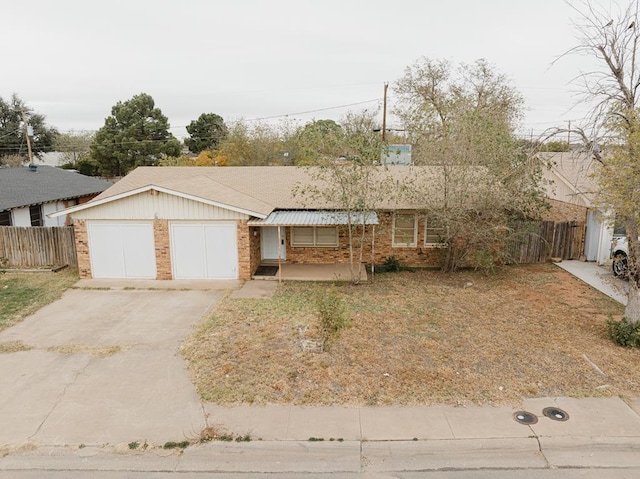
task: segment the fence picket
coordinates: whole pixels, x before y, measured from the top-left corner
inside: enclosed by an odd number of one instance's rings
[[[60,266],[67,265],[77,267],[77,261],[73,227],[22,227],[0,226],[0,258],[7,258],[7,267],[23,268],[49,266]]]

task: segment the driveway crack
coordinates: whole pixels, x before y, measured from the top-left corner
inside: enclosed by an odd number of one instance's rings
[[[28,437],[29,440],[33,439],[40,431],[43,426],[61,402],[65,396],[68,388],[74,384],[77,380],[79,376],[85,372],[92,360],[93,359],[89,358],[83,367],[75,371],[75,372],[72,378],[64,387],[61,393],[56,400],[49,411],[40,423],[33,434]]]

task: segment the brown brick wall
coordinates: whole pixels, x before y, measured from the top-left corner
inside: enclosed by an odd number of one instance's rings
[[[292,263],[323,264],[334,263],[348,263],[349,259],[348,238],[345,230],[339,229],[339,238],[337,247],[296,247],[292,246],[292,238],[293,236],[291,227],[286,227],[286,239],[285,244],[287,262]]]
[[[172,270],[170,246],[169,227],[168,221],[155,219],[153,223],[156,265],[156,279],[161,280],[168,280],[173,279]]]
[[[238,259],[239,266],[238,273],[239,279],[246,280],[250,279],[253,272],[252,268],[251,247],[251,240],[252,234],[250,230],[251,228],[247,225],[247,221],[237,221],[237,237]]]
[[[86,222],[85,220],[75,220],[73,226],[74,227],[76,251],[78,264],[79,278],[91,278],[92,276],[90,258],[89,253],[88,236]]]
[[[393,222],[393,214],[390,212],[378,213],[380,224],[376,227],[375,248],[376,263],[382,263],[387,257],[395,257],[403,266],[428,267],[440,267],[444,258],[445,252],[442,248],[426,247],[424,245],[425,222],[418,214],[417,231],[417,242],[416,246],[408,247],[394,247],[392,242]],[[368,254],[370,257],[370,250]]]
[[[252,276],[259,265],[261,261],[261,228],[257,227],[249,227],[250,239],[250,273]]]
[[[375,227],[375,242],[374,247],[376,264],[380,264],[387,258],[393,256],[403,265],[421,267],[439,267],[442,263],[444,256],[444,251],[438,248],[424,247],[424,221],[418,220],[418,234],[417,247],[392,247],[392,213],[379,213],[380,224]],[[349,263],[349,250],[348,233],[345,228],[339,228],[339,247],[291,247],[291,228],[287,228],[287,262],[319,264],[326,263]],[[363,263],[371,264],[371,226],[369,226],[365,240]],[[358,255],[358,247],[353,254]]]

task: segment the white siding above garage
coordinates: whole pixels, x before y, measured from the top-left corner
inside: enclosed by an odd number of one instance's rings
[[[134,220],[143,219],[147,220],[160,219],[203,220],[245,220],[250,219],[248,215],[231,210],[156,191],[147,191],[112,202],[107,203],[73,213],[73,219],[93,219],[100,220],[113,219]]]

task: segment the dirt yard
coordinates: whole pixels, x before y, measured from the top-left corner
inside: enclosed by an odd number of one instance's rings
[[[349,309],[353,324],[327,343],[324,352],[304,352],[301,344],[304,339],[320,339],[320,322],[316,298],[333,286],[324,284],[290,283],[281,285],[272,300],[224,299],[186,342],[183,349],[202,400],[223,404],[256,403],[375,405],[478,404],[517,404],[525,397],[552,396],[621,396],[629,398],[640,397],[640,351],[618,347],[606,337],[606,319],[622,317],[622,306],[551,264],[509,268],[495,275],[467,272],[448,274],[430,271],[379,274],[375,284],[334,286]]]

